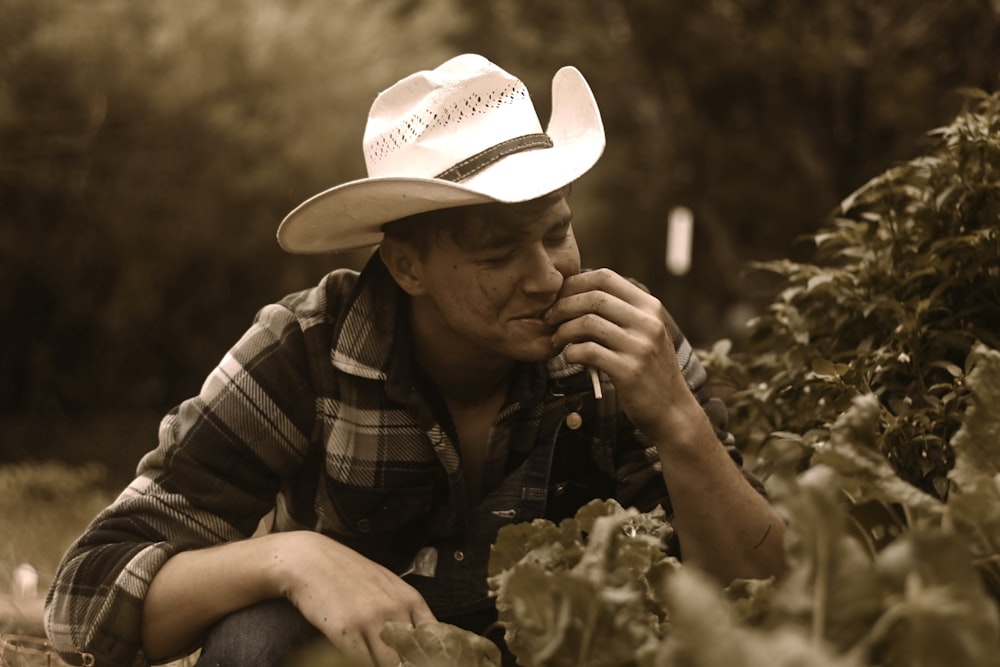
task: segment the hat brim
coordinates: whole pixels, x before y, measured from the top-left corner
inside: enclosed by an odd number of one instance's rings
[[[552,147],[525,151],[507,156],[475,175],[459,183],[433,178],[391,177],[358,179],[323,191],[306,200],[285,217],[277,232],[278,244],[288,252],[306,254],[346,251],[378,244],[382,239],[381,225],[419,213],[452,207],[488,203],[514,203],[532,200],[555,191],[578,179],[596,163],[604,150],[605,136],[598,108],[587,83],[575,68],[565,66],[553,77],[552,114],[546,131],[553,143]]]

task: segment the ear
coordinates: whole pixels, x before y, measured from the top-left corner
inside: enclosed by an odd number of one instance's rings
[[[378,251],[383,262],[396,283],[410,296],[416,296],[422,294],[426,291],[423,282],[423,264],[419,252],[412,244],[396,238],[385,237],[380,245]]]

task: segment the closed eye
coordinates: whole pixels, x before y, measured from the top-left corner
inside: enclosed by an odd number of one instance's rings
[[[513,258],[516,250],[514,246],[508,246],[493,254],[482,257],[477,260],[479,263],[492,266],[505,264]]]
[[[571,220],[568,218],[559,223],[548,232],[544,239],[545,244],[551,246],[557,246],[565,242],[569,235],[571,224]]]

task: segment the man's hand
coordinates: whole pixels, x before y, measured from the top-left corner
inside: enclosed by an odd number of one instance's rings
[[[546,315],[546,322],[556,328],[552,343],[564,350],[565,360],[600,369],[611,377],[623,409],[633,423],[656,445],[674,514],[672,522],[679,536],[685,563],[696,565],[726,585],[736,577],[768,577],[784,571],[783,523],[766,501],[750,485],[719,441],[707,416],[687,384],[678,363],[667,312],[659,300],[612,271],[603,269],[567,277],[558,299]]]
[[[604,370],[613,381],[625,411],[636,426],[654,440],[667,435],[669,427],[665,419],[673,408],[700,409],[687,387],[678,364],[669,330],[667,313],[658,299],[611,270],[599,269],[566,278],[559,298],[546,314],[546,322],[557,327],[553,340],[557,348],[564,348],[565,360]]]
[[[370,660],[374,665],[396,667],[400,657],[380,639],[380,632],[387,621],[395,621],[414,625],[436,620],[420,594],[396,574],[347,547],[318,533],[300,532],[288,534],[289,538],[275,554],[276,575],[285,583],[282,592],[314,626],[318,628],[335,646],[363,664]]]
[[[273,534],[180,553],[168,560],[153,579],[143,605],[143,645],[147,656],[155,660],[177,655],[198,643],[213,624],[225,616],[264,600],[287,597],[307,620],[319,629],[334,645],[361,664],[396,667],[400,657],[379,638],[385,621],[395,621],[414,624],[436,620],[419,593],[394,573],[332,539],[315,532],[299,531]]]

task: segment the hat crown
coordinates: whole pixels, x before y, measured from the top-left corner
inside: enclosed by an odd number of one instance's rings
[[[521,81],[479,55],[465,54],[451,59],[433,70],[418,72],[403,79],[378,95],[370,110],[363,143],[368,177],[404,177],[433,178],[469,157],[505,141],[526,135],[541,133],[542,129],[527,89]]]
[[[581,73],[572,66],[561,67],[551,79],[552,110],[544,133],[524,84],[480,55],[468,54],[453,58],[435,69],[412,74],[379,94],[371,108],[363,142],[369,177],[336,185],[305,200],[285,217],[278,230],[278,241],[284,250],[303,253],[332,252],[364,247],[381,242],[384,223],[431,210],[488,203],[512,203],[528,201],[555,191],[585,174],[599,159],[605,144],[603,124],[593,94]]]

